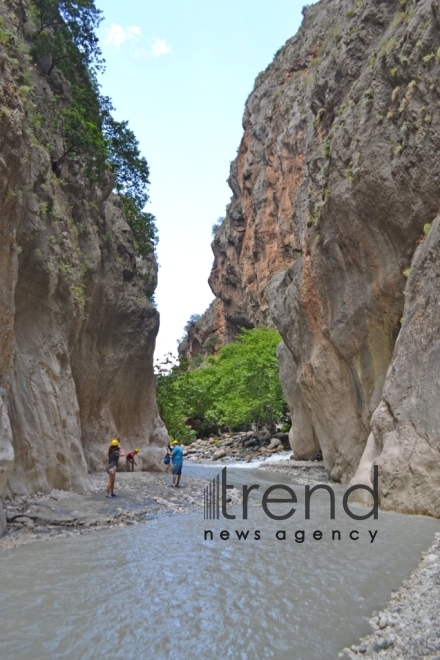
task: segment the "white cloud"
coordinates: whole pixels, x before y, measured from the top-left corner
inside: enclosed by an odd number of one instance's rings
[[[156,38],[153,43],[151,47],[151,52],[155,58],[172,53],[171,47],[167,43],[165,39]]]
[[[142,35],[141,29],[137,26],[129,26],[126,28],[118,24],[112,23],[107,33],[107,36],[104,42],[106,44],[112,45],[118,48],[126,41],[137,41]]]
[[[142,38],[142,32],[140,27],[134,25],[125,27],[115,23],[112,23],[107,31],[107,33],[104,44],[113,46],[118,50],[122,44],[128,42],[131,46],[131,55],[138,58],[142,57],[151,56],[157,58],[172,53],[171,48],[165,39],[155,38],[152,42],[149,50],[147,50],[139,43]]]

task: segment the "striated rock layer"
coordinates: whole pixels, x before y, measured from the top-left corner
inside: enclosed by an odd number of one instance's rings
[[[54,173],[37,119],[50,106],[56,85],[58,92],[63,82],[55,68],[51,78],[40,75],[25,55],[24,27],[26,18],[25,3],[17,0],[2,6],[3,27],[13,36],[0,45],[0,456],[0,489],[17,494],[58,489],[84,490],[89,487],[88,471],[104,467],[108,440],[116,434],[124,447],[139,446],[144,468],[159,465],[167,435],[156,409],[152,357],[160,317],[148,298],[140,273],[150,272],[149,292],[157,270],[153,255],[147,264],[135,258],[133,237],[116,196],[111,194],[112,181],[104,191],[87,181],[73,163],[66,160],[58,177]],[[58,138],[53,136],[56,151]]]
[[[356,472],[367,443],[375,410],[373,429],[377,451],[370,444],[358,480],[365,481],[375,451],[381,470],[381,504],[397,509],[440,516],[438,466],[439,439],[436,404],[439,393],[435,322],[405,301],[406,273],[427,223],[432,223],[440,207],[440,0],[421,0],[417,3],[394,0],[323,0],[306,9],[300,32],[281,48],[271,65],[258,76],[243,116],[244,135],[228,181],[233,193],[227,215],[213,242],[214,264],[209,282],[224,311],[223,326],[232,330],[242,325],[250,326],[273,321],[284,339],[279,351],[281,381],[292,415],[291,443],[297,457],[307,459],[320,447],[331,478],[347,483]],[[417,295],[426,294],[426,306],[433,305],[439,281],[431,280],[432,294],[428,295],[422,277]],[[429,504],[426,492],[435,491]],[[419,347],[411,348],[420,335]]]

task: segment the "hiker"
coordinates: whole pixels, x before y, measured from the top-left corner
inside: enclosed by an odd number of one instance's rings
[[[126,456],[119,444],[119,441],[115,438],[111,440],[109,449],[108,454],[108,463],[106,467],[106,470],[109,476],[109,478],[106,489],[106,498],[113,498],[117,496],[114,493],[115,476],[119,461],[119,458]]]
[[[137,447],[135,450],[128,453],[127,452],[126,459],[126,466],[127,471],[130,471],[130,467],[131,465],[131,470],[133,473],[134,469],[134,465],[138,465],[137,464],[134,459],[135,455],[139,453],[139,449]]]
[[[183,462],[183,451],[179,444],[177,440],[172,440],[172,451],[168,452],[171,458],[172,464],[172,484],[169,486],[175,487],[179,487],[180,481]]]

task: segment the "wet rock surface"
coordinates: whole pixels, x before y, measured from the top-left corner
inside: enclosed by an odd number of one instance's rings
[[[187,459],[197,462],[208,460],[243,461],[249,462],[282,452],[290,450],[287,433],[276,433],[272,434],[266,430],[261,431],[249,431],[237,433],[225,433],[211,436],[205,439],[197,439],[184,448],[184,455]]]
[[[115,499],[105,498],[105,487],[108,479],[106,473],[97,473],[90,475],[93,491],[80,494],[55,489],[49,494],[17,497],[3,502],[7,524],[6,534],[0,539],[0,550],[8,549],[25,543],[87,533],[98,529],[124,526],[138,524],[158,515],[184,514],[199,508],[203,508],[203,488],[207,485],[204,481],[183,475],[181,485],[178,489],[170,487],[171,475],[153,472],[136,472],[132,473],[118,473],[116,478]]]
[[[437,533],[435,542],[424,556],[419,566],[397,592],[392,594],[391,601],[386,610],[374,614],[370,621],[373,631],[369,636],[362,639],[359,644],[343,650],[338,656],[353,660],[357,658],[393,660],[407,659],[412,660],[423,659],[438,660],[440,653],[439,607],[440,599],[440,533]]]
[[[302,485],[323,483],[328,484],[332,482],[322,461],[308,461],[296,460],[290,449],[288,442],[288,434],[280,432],[273,435],[268,431],[250,431],[239,433],[225,433],[205,439],[198,439],[184,449],[185,460],[197,463],[211,464],[212,461],[232,466],[236,463],[247,463],[259,470],[266,470],[290,475],[295,482]]]

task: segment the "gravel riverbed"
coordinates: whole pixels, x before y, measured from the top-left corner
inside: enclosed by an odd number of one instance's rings
[[[374,632],[360,640],[359,644],[343,650],[338,656],[352,660],[362,658],[369,660],[373,659],[394,660],[440,660],[440,533],[436,533],[434,542],[408,580],[404,581],[400,589],[392,594],[390,603],[384,610],[373,614],[369,622]]]
[[[203,489],[206,485],[204,481],[190,477],[182,478],[182,483],[179,489],[170,488],[171,474],[148,472],[137,472],[129,473],[119,472],[116,477],[115,499],[105,498],[106,473],[91,474],[92,492],[77,493],[55,490],[46,495],[39,494],[15,498],[11,500],[5,499],[3,503],[8,523],[7,533],[0,540],[0,550],[40,540],[83,534],[100,529],[139,524],[159,514],[184,514],[197,508],[203,507]]]

